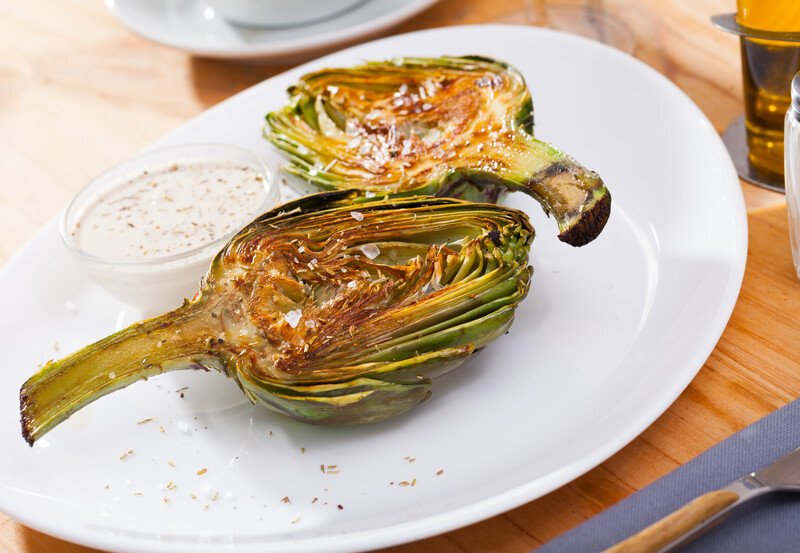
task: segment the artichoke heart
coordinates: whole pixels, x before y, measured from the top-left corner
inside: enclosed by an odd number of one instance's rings
[[[509,65],[483,57],[444,57],[440,58],[403,58],[348,68],[325,69],[304,75],[288,92],[291,99],[285,107],[266,116],[265,137],[289,159],[286,170],[303,190],[357,189],[368,195],[399,195],[426,194],[495,203],[505,190],[521,191],[535,198],[558,223],[560,240],[579,247],[598,237],[610,215],[611,197],[601,178],[555,147],[533,137],[533,108],[530,94],[521,73]]]
[[[357,191],[333,191],[301,198],[265,213],[238,233],[215,258],[195,297],[174,311],[135,324],[44,367],[20,388],[22,436],[31,444],[83,406],[126,385],[167,371],[190,368],[220,371],[235,380],[251,401],[307,423],[335,425],[369,423],[402,413],[430,396],[431,380],[460,364],[470,355],[508,330],[516,307],[527,293],[531,272],[527,259],[534,233],[525,213],[501,206],[425,196],[374,200],[361,197]]]

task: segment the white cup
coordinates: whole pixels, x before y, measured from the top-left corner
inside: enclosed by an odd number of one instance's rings
[[[233,23],[245,26],[268,27],[282,27],[300,25],[324,20],[351,9],[367,0],[210,0],[210,4],[214,9],[216,14]]]

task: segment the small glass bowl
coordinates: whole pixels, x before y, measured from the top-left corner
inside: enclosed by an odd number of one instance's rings
[[[271,173],[263,161],[253,153],[234,146],[219,144],[187,144],[149,151],[118,164],[90,181],[71,201],[60,221],[60,232],[64,245],[86,274],[112,295],[123,302],[142,311],[143,316],[152,316],[181,305],[183,298],[190,297],[197,291],[200,280],[207,270],[212,259],[237,231],[231,232],[211,242],[172,255],[139,260],[122,260],[99,257],[80,248],[71,233],[89,205],[101,194],[119,185],[123,180],[155,166],[194,159],[232,161],[252,168],[264,176],[265,196],[262,204],[253,206],[248,222],[275,205],[279,194]]]

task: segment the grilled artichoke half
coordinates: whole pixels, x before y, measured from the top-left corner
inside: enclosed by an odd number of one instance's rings
[[[611,196],[597,173],[587,170],[559,149],[532,137],[533,117],[531,96],[520,73],[506,64],[484,57],[448,57],[440,58],[407,58],[338,69],[326,69],[305,75],[288,90],[291,99],[285,108],[266,115],[265,137],[289,158],[288,172],[296,183],[308,183],[311,189],[358,189],[368,194],[427,194],[494,203],[505,190],[518,190],[533,196],[557,221],[561,240],[577,247],[590,242],[601,232],[610,214]]]
[[[533,232],[525,213],[501,206],[430,197],[367,200],[354,191],[335,191],[301,198],[266,213],[239,232],[215,258],[195,297],[174,311],[138,323],[44,367],[24,384],[20,390],[22,434],[30,444],[88,403],[139,380],[175,369],[217,369],[235,380],[250,400],[301,421],[318,424],[364,424],[400,414],[430,396],[431,380],[460,364],[471,354],[504,333],[511,325],[515,308],[527,293],[531,272],[527,262]]]

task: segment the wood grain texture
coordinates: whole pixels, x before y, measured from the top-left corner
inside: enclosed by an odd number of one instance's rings
[[[603,553],[656,553],[674,541],[700,526],[708,520],[724,511],[739,499],[739,495],[734,492],[725,490],[717,490],[705,494],[695,499],[674,512],[634,535],[608,549]]]
[[[121,28],[99,0],[28,0],[0,3],[0,263],[5,262],[95,174],[130,155],[199,112],[287,67],[200,59],[146,41]],[[742,183],[749,214],[749,256],[741,296],[721,340],[695,380],[662,417],[633,442],[592,471],[540,499],[486,521],[436,537],[386,550],[392,553],[471,553],[476,552],[523,553],[566,531],[670,471],[731,434],[800,395],[800,325],[795,324],[800,308],[800,287],[791,262],[783,197]],[[742,111],[740,66],[737,39],[714,30],[708,20],[711,14],[733,10],[734,0],[607,0],[604,5],[633,28],[638,40],[637,56],[681,86],[720,131]],[[401,32],[439,26],[493,21],[521,5],[523,0],[446,0],[392,31]],[[91,550],[36,533],[0,515],[0,553],[85,553]]]

